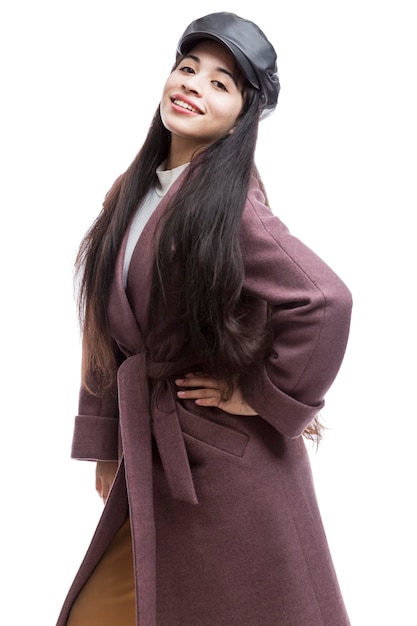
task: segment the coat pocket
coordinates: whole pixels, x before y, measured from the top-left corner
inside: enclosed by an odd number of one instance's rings
[[[185,408],[180,403],[177,409],[182,431],[187,435],[219,450],[237,457],[243,457],[250,438],[248,434],[202,416]]]

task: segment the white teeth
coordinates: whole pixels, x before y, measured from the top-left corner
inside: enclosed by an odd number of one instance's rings
[[[193,107],[189,104],[182,101],[183,100],[174,99],[173,102],[175,104],[178,106],[180,106],[185,109],[187,109],[193,112],[198,113],[200,112],[195,108]]]

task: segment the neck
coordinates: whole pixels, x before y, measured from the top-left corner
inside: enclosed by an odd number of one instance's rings
[[[181,138],[171,135],[171,143],[166,165],[166,169],[172,169],[191,162],[193,158],[199,154],[206,146],[199,144],[190,144],[189,141],[184,142]]]

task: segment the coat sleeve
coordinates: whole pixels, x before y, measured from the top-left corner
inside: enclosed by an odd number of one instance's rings
[[[75,418],[71,452],[71,457],[80,460],[109,461],[118,460],[119,421],[117,392],[107,391],[99,397],[90,393],[81,385],[79,396],[78,414]],[[107,199],[123,178],[123,173],[115,181],[105,196],[104,205]],[[122,357],[120,352],[115,345],[115,349],[121,362]]]
[[[247,401],[258,414],[283,434],[289,437],[299,437],[324,405],[324,397],[334,380],[344,357],[349,331],[352,302],[351,292],[340,279],[319,257],[300,241],[291,235],[286,227],[264,202],[264,196],[256,186],[250,191],[242,220],[241,235],[241,246],[245,269],[244,289],[249,295],[267,302],[270,311],[269,320],[273,338],[272,350],[263,364],[258,367],[256,375],[244,377],[241,382],[243,392]]]
[[[119,419],[118,396],[117,390],[107,390],[98,396],[88,391],[82,384],[79,395],[78,414],[75,418],[71,453],[71,457],[79,460],[118,461],[119,437]],[[115,355],[119,365],[125,357],[114,342]]]
[[[79,460],[114,461],[118,460],[118,438],[119,426],[117,400],[117,393],[107,392],[101,397],[94,396],[81,386],[79,400],[79,412],[75,419],[71,453],[71,457]]]

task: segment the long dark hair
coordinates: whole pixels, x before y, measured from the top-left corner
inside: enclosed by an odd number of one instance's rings
[[[78,307],[83,339],[82,381],[85,387],[94,393],[99,393],[115,385],[118,362],[116,357],[117,351],[111,338],[108,325],[107,310],[110,288],[118,252],[129,221],[143,198],[155,182],[156,176],[156,169],[167,157],[169,149],[170,135],[162,123],[158,107],[151,124],[146,138],[141,149],[129,167],[116,181],[106,196],[100,213],[81,241],[75,263],[75,275],[78,291]]]
[[[248,311],[242,291],[244,272],[239,242],[239,229],[250,180],[255,171],[254,159],[259,117],[259,95],[254,89],[247,89],[244,108],[232,133],[224,137],[207,148],[191,162],[186,183],[181,187],[172,204],[160,231],[156,256],[151,303],[156,318],[160,308],[170,308],[168,293],[175,291],[173,266],[180,267],[181,279],[175,286],[181,290],[183,318],[191,348],[199,357],[205,371],[227,381],[231,391],[235,377],[264,355],[264,331],[258,335],[248,325]]]
[[[150,308],[160,314],[170,303],[169,298],[173,285],[173,265],[181,268],[181,301],[182,319],[190,349],[198,356],[204,371],[227,381],[226,394],[231,393],[239,375],[247,371],[252,364],[263,359],[266,353],[266,329],[261,328],[257,334],[249,325],[250,316],[245,295],[242,291],[244,272],[239,243],[239,228],[251,176],[258,176],[254,161],[260,111],[259,92],[246,85],[243,108],[233,132],[205,149],[192,160],[182,186],[169,205],[165,219],[159,230],[155,256]],[[81,242],[75,265],[76,274],[79,278],[79,310],[83,333],[83,385],[93,393],[99,393],[115,385],[118,362],[116,349],[108,328],[107,306],[118,250],[131,217],[146,194],[155,183],[156,169],[168,156],[170,135],[162,123],[158,107],[142,148],[128,169],[115,183],[105,199],[101,212]],[[314,436],[318,431],[313,422],[312,428]]]

